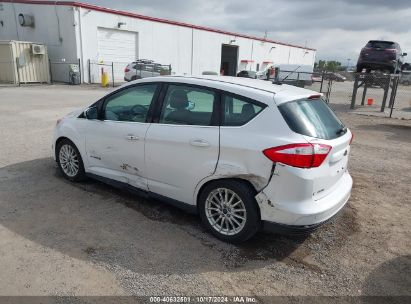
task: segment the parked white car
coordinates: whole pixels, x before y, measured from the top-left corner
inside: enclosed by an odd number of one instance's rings
[[[276,232],[305,233],[317,227],[335,215],[348,201],[352,186],[352,180],[347,169],[352,134],[316,92],[287,85],[276,85],[266,81],[226,76],[180,77],[162,76],[131,82],[108,94],[85,109],[73,112],[57,122],[54,133],[53,152],[59,167],[66,178],[72,181],[79,181],[89,176],[114,184],[140,190],[144,194],[165,200],[175,205],[200,214],[203,222],[213,234],[224,241],[235,242],[245,241],[251,237],[262,227]]]
[[[124,81],[132,81],[134,80],[163,75],[171,75],[171,65],[163,65],[155,62],[151,60],[147,60],[141,59],[143,60],[138,60],[127,65],[124,71]]]

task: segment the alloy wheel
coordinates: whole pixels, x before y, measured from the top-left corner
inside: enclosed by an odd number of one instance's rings
[[[206,200],[205,207],[206,216],[208,221],[213,228],[220,233],[226,235],[234,235],[239,233],[245,226],[247,218],[247,212],[243,200],[232,190],[225,188],[218,188],[210,192]]]
[[[73,177],[77,175],[79,171],[79,158],[76,151],[75,150],[72,146],[68,144],[64,144],[60,149],[59,156],[59,161],[62,169],[65,174],[70,177]]]

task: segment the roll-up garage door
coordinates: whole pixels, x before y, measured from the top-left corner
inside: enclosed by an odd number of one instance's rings
[[[138,55],[137,52],[137,33],[133,32],[112,29],[98,28],[97,39],[98,37],[98,60],[108,64],[114,63],[114,71],[115,81],[122,81],[124,76],[124,69],[127,64],[136,60]],[[107,66],[105,68],[111,76],[111,67]]]

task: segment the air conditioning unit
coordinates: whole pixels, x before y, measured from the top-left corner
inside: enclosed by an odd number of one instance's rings
[[[32,54],[35,55],[44,55],[45,53],[45,46],[43,45],[36,44],[32,44]]]

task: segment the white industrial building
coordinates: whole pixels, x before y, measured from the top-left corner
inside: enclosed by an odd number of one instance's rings
[[[57,1],[32,1],[16,0],[12,1],[0,1],[0,40],[12,40],[29,41],[46,45],[51,63],[51,70],[54,80],[66,80],[68,71],[68,64],[80,62],[83,82],[95,81],[99,73],[89,62],[104,62],[111,73],[109,66],[113,61],[116,78],[122,78],[122,72],[126,64],[137,59],[149,59],[159,63],[171,65],[173,73],[198,75],[205,71],[219,72],[223,69],[225,74],[234,75],[237,71],[245,69],[260,70],[269,64],[286,64],[313,65],[315,60],[315,49],[234,33],[178,22],[162,19],[75,2]]]

